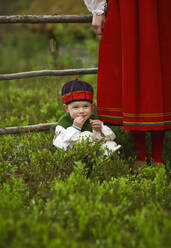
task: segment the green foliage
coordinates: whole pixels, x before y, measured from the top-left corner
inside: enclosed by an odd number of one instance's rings
[[[0,73],[10,73],[33,70],[47,69],[61,69],[72,68],[93,67],[97,67],[98,49],[98,45],[99,39],[94,36],[92,30],[88,31],[82,27],[82,31],[74,33],[66,28],[66,25],[60,23],[58,26],[51,34],[38,32],[32,32],[22,27],[8,26],[9,30],[6,35],[2,36],[0,43],[1,54],[0,59],[1,66]]]
[[[9,83],[5,82],[0,82],[0,99],[3,99],[3,106],[1,103],[0,108],[1,115],[0,118],[1,122],[0,127],[22,125],[35,124],[41,122],[56,122],[63,112],[63,110],[57,107],[57,101],[56,97],[57,93],[54,89],[58,83],[54,79],[48,82],[45,87],[42,87],[42,79],[35,80],[29,79],[31,80],[22,80],[19,82],[14,81]],[[33,85],[37,82],[36,86]],[[15,84],[18,87],[14,87]]]
[[[9,0],[1,0],[1,11],[3,11],[3,14],[7,15],[18,14],[28,8],[34,0],[17,0],[13,1]]]
[[[132,175],[130,171],[131,165],[125,160],[120,160],[117,154],[113,154],[110,158],[99,154],[99,143],[83,142],[67,152],[63,150],[52,147],[52,141],[53,133],[47,132],[12,136],[8,135],[1,138],[3,144],[0,148],[1,159],[0,166],[1,171],[0,192],[1,197],[0,206],[0,247],[38,247],[113,247],[113,243],[117,247],[170,247],[170,241],[169,241],[171,226],[170,218],[171,186],[167,171],[164,166],[156,167],[152,167],[146,166],[140,169],[138,175]]]
[[[46,66],[47,62],[46,56],[48,56],[48,53],[46,48],[47,44],[47,37],[38,33],[33,33],[30,31],[20,27],[9,27],[9,28],[8,32],[3,35],[0,43],[1,55],[0,57],[1,69],[0,68],[1,73],[19,72],[29,70],[36,69],[40,69],[42,65]]]
[[[27,12],[31,12],[34,14],[83,14],[88,13],[88,11],[83,1],[84,0],[64,0],[66,1],[61,0],[55,1],[57,0],[48,0],[50,1],[42,0],[34,0],[34,1],[30,6],[29,10],[27,10]]]

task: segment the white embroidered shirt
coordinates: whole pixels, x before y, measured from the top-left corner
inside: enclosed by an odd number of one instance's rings
[[[84,0],[85,3],[89,11],[93,13],[102,14],[105,12],[105,9],[107,5],[107,1],[105,0]]]
[[[66,129],[59,125],[56,126],[54,139],[53,140],[53,144],[55,147],[62,148],[65,150],[69,147],[72,147],[75,142],[78,142],[88,137],[91,140],[96,140],[105,139],[105,141],[112,141],[114,140],[116,136],[112,130],[108,127],[102,124],[101,132],[103,133],[104,137],[101,134],[101,133],[94,130],[92,131],[94,132],[86,131],[82,132],[78,130],[71,126],[67,128]]]

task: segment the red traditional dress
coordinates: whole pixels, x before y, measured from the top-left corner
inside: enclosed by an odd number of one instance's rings
[[[106,19],[103,33],[101,38],[99,50],[98,81],[97,95],[98,115],[102,121],[113,124],[121,125],[128,130],[150,131],[155,130],[164,130],[171,129],[171,0],[109,0]],[[93,0],[98,2],[99,0]]]

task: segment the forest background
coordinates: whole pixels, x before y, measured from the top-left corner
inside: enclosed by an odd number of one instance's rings
[[[171,182],[171,134],[169,130],[166,135],[165,148],[163,153],[164,161],[164,166],[151,166],[147,165],[140,169],[138,174],[131,174],[132,165],[136,156],[129,133],[118,127],[113,127],[117,137],[117,142],[123,146],[119,154],[114,154],[108,158],[99,155],[99,148],[100,144],[87,141],[75,146],[73,150],[66,152],[57,149],[52,146],[54,130],[41,132],[0,136],[0,247],[60,247],[78,248],[91,247],[95,248],[148,247],[166,248],[171,246]],[[52,69],[85,68],[97,66],[99,37],[94,34],[90,24],[0,24],[0,74],[35,70]],[[56,122],[63,113],[62,104],[60,93],[63,83],[73,79],[73,75],[63,77],[44,77],[5,81],[0,81],[0,128],[51,122]],[[0,0],[0,15],[31,14],[46,14],[50,15],[59,14],[89,14],[82,0]],[[78,78],[89,82],[94,86],[96,103],[96,75],[85,75]],[[148,133],[147,138],[147,148],[150,153],[151,147]]]

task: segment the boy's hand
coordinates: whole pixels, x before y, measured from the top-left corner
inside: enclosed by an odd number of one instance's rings
[[[73,124],[78,127],[81,128],[82,128],[82,127],[84,124],[86,120],[83,116],[78,116],[80,117],[76,117],[74,120]]]
[[[100,120],[90,120],[90,124],[91,124],[93,130],[98,131],[100,132],[101,130],[102,124]]]

